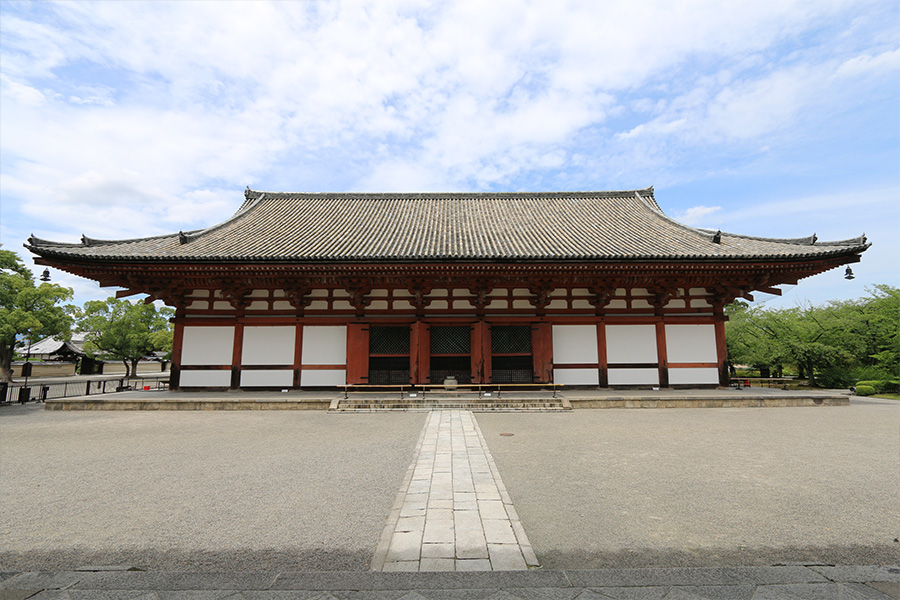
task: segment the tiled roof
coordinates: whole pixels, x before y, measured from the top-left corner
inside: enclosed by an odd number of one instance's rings
[[[813,237],[794,239],[769,239],[702,230],[685,226],[665,216],[655,201],[652,188],[640,190],[609,192],[491,193],[408,193],[378,194],[356,193],[277,193],[246,190],[244,204],[230,219],[207,229],[139,239],[110,241],[85,238],[78,244],[50,242],[32,237],[26,247],[39,255],[93,260],[186,262],[190,261],[291,262],[402,261],[586,261],[671,259],[733,260],[806,258],[853,254],[868,248],[865,237],[835,242],[819,242]]]

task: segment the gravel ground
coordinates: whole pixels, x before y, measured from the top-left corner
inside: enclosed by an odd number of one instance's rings
[[[528,535],[544,567],[576,569],[615,567],[755,565],[800,562],[847,564],[900,564],[900,403],[883,400],[855,401],[851,406],[787,408],[581,410],[566,414],[477,414],[477,419]]]
[[[165,412],[53,412],[31,405],[0,408],[0,570],[57,570],[99,565],[131,565],[151,570],[270,571],[367,570],[426,417],[423,413],[332,415],[316,411]],[[900,402],[855,399],[850,407],[714,409],[580,410],[565,414],[481,414],[475,415],[540,560],[546,568],[755,565],[798,562],[850,564],[900,564],[900,499]]]
[[[184,570],[367,570],[391,507],[413,455],[426,414],[335,415],[317,411],[164,412],[51,412],[32,406],[0,406],[0,571],[76,568],[87,565],[130,565],[151,569]]]

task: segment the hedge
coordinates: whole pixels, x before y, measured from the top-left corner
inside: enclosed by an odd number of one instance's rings
[[[861,396],[870,396],[876,393],[876,391],[874,387],[867,385],[856,385],[856,395]]]
[[[888,380],[866,380],[857,382],[856,387],[859,388],[860,386],[871,387],[876,391],[873,393],[898,393],[898,388],[900,388],[900,382]]]

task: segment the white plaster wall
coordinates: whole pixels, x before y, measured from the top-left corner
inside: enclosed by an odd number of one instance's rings
[[[231,381],[231,370],[192,371],[188,371],[182,370],[180,376],[179,387],[230,387]]]
[[[717,356],[714,325],[706,324],[670,325],[666,324],[666,342],[668,362],[717,362]]]
[[[234,328],[229,326],[221,326],[199,327],[185,326],[182,344],[182,365],[232,365],[232,360],[234,337]]]
[[[598,369],[554,369],[553,372],[554,383],[568,385],[599,385],[599,374]]]
[[[294,361],[294,350],[296,327],[290,326],[258,326],[254,327],[246,326],[243,333],[242,364],[249,365],[292,365]]]
[[[554,325],[552,329],[553,362],[557,364],[597,363],[598,359],[597,332],[595,325]]]
[[[306,371],[301,371],[301,377],[300,386],[337,386],[346,384],[346,370],[310,370]]]
[[[301,361],[306,365],[346,365],[347,339],[346,326],[309,326],[303,328],[303,335]]]
[[[293,384],[293,370],[252,370],[241,372],[240,387],[279,387],[290,388]]]
[[[670,384],[680,385],[689,384],[718,384],[718,370],[715,368],[670,368],[668,372]]]
[[[388,302],[384,300],[372,300],[367,308],[373,310],[388,310]],[[337,305],[337,301],[335,304]]]
[[[609,385],[659,385],[659,373],[657,369],[648,368],[622,369],[609,368],[608,373],[608,379]]]
[[[606,325],[607,351],[607,360],[611,367],[615,363],[657,363],[656,334],[654,324],[646,325]]]

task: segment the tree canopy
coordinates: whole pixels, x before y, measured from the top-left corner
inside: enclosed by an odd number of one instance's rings
[[[857,300],[833,301],[821,306],[807,306],[773,310],[737,302],[728,307],[729,322],[725,325],[729,359],[732,364],[746,364],[758,369],[779,371],[784,366],[792,366],[813,385],[821,384],[831,387],[844,387],[864,379],[894,380],[900,377],[900,289],[887,285],[876,285],[869,289],[869,295]]]
[[[126,377],[135,373],[139,360],[156,352],[170,352],[172,345],[172,333],[168,319],[174,315],[174,310],[165,307],[159,308],[152,304],[135,303],[110,297],[104,301],[87,301],[79,314],[78,329],[85,333],[84,350],[88,356],[108,359],[121,360],[126,366]]]
[[[17,337],[26,336],[30,342],[53,335],[68,340],[72,322],[70,315],[72,307],[60,304],[72,298],[73,293],[71,289],[48,283],[35,284],[31,271],[24,266],[18,256],[13,252],[0,248],[0,380],[8,382],[12,381],[11,365],[15,352]]]

